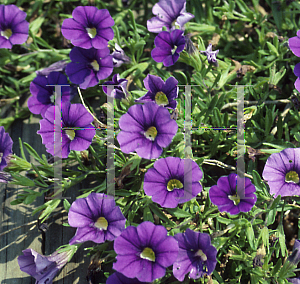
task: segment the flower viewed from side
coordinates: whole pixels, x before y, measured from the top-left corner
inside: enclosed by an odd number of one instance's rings
[[[168,110],[152,102],[150,102],[143,105],[134,105],[129,108],[128,112],[121,117],[119,121],[119,126],[121,130],[117,137],[117,139],[120,145],[122,152],[127,153],[134,151],[141,157],[147,159],[157,159],[162,153],[163,149],[169,145],[177,132],[178,128],[176,121],[171,119]]]
[[[0,172],[0,183],[7,183],[12,180],[11,174],[7,172],[1,171]]]
[[[186,274],[189,273],[189,278],[197,279],[204,276],[205,273],[209,275],[213,272],[217,263],[216,257],[217,255],[217,249],[213,246],[211,244],[210,236],[207,234],[193,231],[188,228],[185,233],[178,233],[173,237],[178,241],[179,249],[178,257],[173,266],[173,274],[181,283],[184,279]]]
[[[11,138],[7,132],[6,134],[4,127],[2,126],[0,126],[0,171],[2,171],[7,165],[7,164],[9,161],[10,154],[12,154],[12,150],[13,142]],[[4,177],[3,178],[4,180]]]
[[[142,282],[151,282],[164,276],[166,272],[166,268],[174,263],[178,254],[178,245],[176,240],[172,237],[167,235],[167,229],[160,225],[156,225],[146,220],[137,227],[130,226],[125,229],[122,233],[114,242],[114,249],[117,254],[116,258],[117,262],[113,264],[113,269],[123,274],[129,278],[136,278]]]
[[[294,84],[296,89],[299,91],[300,91],[300,63],[297,63],[294,68],[294,74],[298,77],[295,82],[295,84]]]
[[[119,74],[115,74],[112,79],[112,81],[109,81],[105,82],[102,87],[104,92],[105,93],[109,96],[113,97],[116,99],[123,99],[127,98],[129,94],[127,91],[127,86],[128,80],[120,78]],[[112,87],[112,89],[105,86],[104,85],[114,85],[114,87]]]
[[[23,254],[18,257],[18,263],[20,267],[20,270],[30,275],[36,279],[36,283],[41,284],[51,284],[53,280],[56,276],[61,268],[68,262],[73,254],[72,250],[62,252],[56,251],[52,255],[48,256],[44,256],[31,249],[22,250]]]
[[[175,64],[179,57],[179,53],[183,51],[185,46],[185,39],[183,35],[183,31],[177,29],[171,32],[164,31],[159,33],[156,37],[154,41],[156,47],[152,50],[151,55],[155,62],[163,62],[164,66],[168,67]]]
[[[62,105],[62,111],[56,106],[52,106],[47,110],[45,114],[44,119],[40,120],[40,130],[36,132],[42,136],[42,142],[45,146],[47,152],[53,155],[59,155],[61,150],[61,158],[67,158],[71,150],[80,151],[86,150],[89,147],[96,132],[94,126],[90,123],[92,123],[94,119],[92,115],[88,112],[82,104],[74,104],[66,103]],[[54,148],[55,144],[54,142],[55,128],[55,112],[61,112],[61,118],[62,136],[61,149]]]
[[[125,228],[125,224],[126,220],[118,206],[116,206],[113,196],[108,196],[104,194],[91,192],[86,198],[78,198],[70,207],[68,215],[68,221],[71,226],[77,228],[76,234],[69,242],[70,245],[84,242],[89,240],[98,243],[102,243],[107,240],[111,241],[118,237]]]
[[[300,259],[300,242],[299,240],[295,240],[295,241],[292,254],[290,255],[288,255],[290,256],[286,259],[294,265],[297,265],[299,263]]]
[[[209,44],[206,50],[207,51],[199,51],[202,53],[207,56],[208,63],[212,63],[213,65],[218,66],[217,58],[216,57],[219,51],[220,50],[212,51],[212,44]]]
[[[291,38],[290,37],[288,41],[289,47],[294,54],[298,57],[300,57],[300,30],[297,31],[297,36]]]
[[[121,47],[116,43],[115,44],[115,50],[112,54],[113,60],[113,66],[116,67],[120,67],[123,63],[127,63],[131,62],[131,60],[125,53]]]
[[[72,44],[79,47],[86,49],[94,48],[97,49],[102,49],[107,47],[108,41],[113,39],[114,35],[113,29],[111,28],[114,24],[114,21],[110,15],[107,9],[100,9],[100,10],[93,6],[78,6],[73,10],[72,14],[73,18],[67,19],[64,20],[61,29],[63,36],[67,39],[71,40]]]
[[[106,284],[147,284],[147,282],[141,282],[137,279],[136,278],[132,279],[133,278],[128,278],[122,274],[118,272],[116,272],[113,274],[107,279]]]
[[[52,72],[56,71],[57,72],[64,72],[65,68],[68,63],[67,64],[67,60],[61,60],[52,64],[48,67],[40,70],[35,71],[38,76],[47,76]]]
[[[145,88],[149,91],[144,96],[136,100],[136,102],[143,102],[141,103],[150,102],[154,102],[160,106],[164,106],[171,109],[176,109],[177,103],[174,99],[178,97],[178,81],[174,77],[170,77],[164,82],[160,77],[153,75],[148,74],[144,81]]]
[[[268,183],[270,190],[270,194],[273,195],[275,199],[278,195],[287,196],[300,195],[300,185],[299,181],[300,173],[300,148],[288,148],[283,150],[279,153],[274,153],[268,158],[263,171],[262,176]]]
[[[27,14],[19,9],[16,5],[0,5],[0,48],[6,48],[11,49],[14,44],[21,44],[26,41],[28,37],[29,27],[29,23],[25,20]]]
[[[184,25],[195,16],[186,12],[186,0],[161,0],[152,7],[152,13],[157,16],[147,21],[147,28],[150,32],[157,33],[161,32],[164,25],[168,31],[173,30],[178,27],[182,30],[184,29]]]
[[[100,49],[96,49],[92,48],[87,50],[79,47],[74,47],[70,53],[70,58],[72,62],[66,66],[66,73],[72,83],[80,85],[80,88],[85,89],[97,85],[99,81],[108,77],[112,73],[113,69],[113,64],[112,57],[108,48]]]
[[[199,182],[204,175],[195,161],[188,159],[181,159],[177,157],[168,157],[156,160],[152,168],[148,169],[144,178],[144,188],[145,194],[152,197],[152,201],[158,203],[163,207],[174,208],[180,203],[186,202],[197,196],[201,192],[202,188],[201,184]]]
[[[215,205],[217,205],[220,212],[224,212],[225,211],[233,215],[237,214],[240,212],[249,212],[256,202],[257,198],[254,192],[256,192],[255,186],[252,184],[249,178],[245,178],[245,183],[244,196],[239,196],[237,193],[237,174],[232,173],[227,176],[220,177],[217,182],[217,185],[212,186],[209,191],[209,195],[211,202]]]
[[[47,109],[55,104],[55,96],[54,85],[69,85],[68,81],[66,76],[59,72],[52,72],[47,76],[38,76],[31,82],[30,87],[30,91],[32,95],[28,100],[27,104],[30,111],[35,114],[40,114],[43,118]],[[75,96],[70,94],[70,87],[66,86],[61,86],[61,102],[64,103],[68,102]]]

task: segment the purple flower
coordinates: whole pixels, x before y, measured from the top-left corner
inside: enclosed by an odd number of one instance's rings
[[[131,60],[125,53],[121,47],[116,43],[115,44],[115,50],[112,54],[113,59],[113,63],[114,67],[120,67],[123,63],[127,63],[131,62]]]
[[[215,65],[216,66],[218,66],[218,63],[216,57],[219,51],[220,50],[212,51],[212,44],[209,44],[206,50],[207,51],[199,51],[202,53],[207,56],[208,63],[211,63]]]
[[[21,44],[25,42],[28,38],[29,24],[26,20],[26,13],[20,10],[17,6],[13,5],[0,5],[0,48],[6,48],[11,49],[14,44]]]
[[[113,97],[117,99],[124,99],[128,97],[127,86],[128,80],[120,78],[119,74],[115,74],[112,79],[112,81],[108,81],[104,83],[103,84],[102,89],[103,87],[104,94],[105,92],[108,96]],[[103,86],[105,85],[114,85],[114,87],[112,90],[106,86]]]
[[[47,76],[38,76],[31,82],[30,87],[30,91],[32,95],[28,100],[27,104],[30,111],[35,114],[41,114],[42,117],[44,117],[45,113],[49,107],[53,106],[55,102],[55,97],[54,86],[46,86],[49,85],[69,85],[68,81],[66,76],[59,72],[52,72]],[[70,88],[65,86],[66,87],[61,87],[61,102],[64,103],[68,102],[75,96],[70,94]]]
[[[145,86],[148,91],[144,96],[134,101],[143,103],[146,102],[150,102],[152,101],[161,106],[164,106],[171,109],[176,109],[177,103],[174,99],[178,97],[178,81],[174,77],[170,77],[164,82],[160,77],[148,74],[144,81],[143,81]]]
[[[298,57],[300,57],[300,30],[297,31],[297,36],[293,37],[288,40],[289,47],[294,54]]]
[[[283,150],[279,153],[274,153],[268,158],[264,168],[262,176],[267,181],[270,188],[270,194],[273,195],[275,199],[278,195],[287,196],[300,195],[300,185],[299,181],[300,171],[300,159],[299,161],[300,153],[300,148],[288,148]]]
[[[68,215],[68,221],[71,227],[78,227],[75,236],[70,240],[69,244],[81,243],[90,240],[96,243],[102,243],[107,240],[111,241],[121,234],[121,233],[125,228],[125,224],[126,220],[119,207],[116,206],[113,197],[109,197],[104,194],[91,192],[88,197],[77,199],[70,207]]]
[[[237,193],[237,174],[232,173],[227,176],[221,177],[217,180],[217,185],[212,186],[209,191],[209,195],[210,199],[213,204],[218,206],[219,211],[222,212],[226,211],[233,215],[237,214],[240,212],[249,212],[254,205],[257,199],[256,195],[253,193],[256,192],[255,186],[251,182],[249,178],[245,178],[245,182],[244,197],[239,196]]]
[[[144,178],[144,187],[145,195],[152,196],[152,201],[158,203],[163,207],[174,208],[180,203],[186,202],[197,196],[197,194],[201,192],[202,188],[199,182],[202,178],[203,174],[196,162],[189,159],[181,159],[177,157],[167,157],[155,161],[154,168],[148,169]],[[190,177],[190,183],[186,182]]]
[[[136,278],[142,282],[151,282],[164,276],[166,271],[166,268],[174,263],[178,254],[178,245],[176,240],[172,237],[167,235],[167,230],[162,226],[154,224],[148,221],[142,223],[137,227],[130,226],[126,228],[118,238],[114,241],[114,250],[118,255],[116,256],[117,262],[113,264],[113,268],[124,275],[129,278]]]
[[[113,64],[112,57],[108,48],[100,49],[96,49],[92,48],[87,50],[82,48],[74,47],[70,53],[70,58],[72,62],[66,66],[66,73],[71,81],[72,83],[79,84],[80,88],[84,89],[95,86],[99,81],[108,77],[112,73],[113,69]]]
[[[148,282],[141,282],[137,279],[136,278],[132,279],[133,278],[128,278],[122,274],[118,272],[116,272],[113,274],[107,279],[106,284],[145,284]]]
[[[177,122],[171,119],[168,110],[152,102],[150,102],[143,105],[134,105],[129,108],[128,112],[121,117],[119,121],[119,125],[122,131],[118,134],[117,139],[120,145],[121,149],[124,153],[129,153],[134,150],[141,157],[147,159],[157,159],[162,153],[162,148],[166,147],[170,144],[178,129]]]
[[[9,157],[12,152],[12,150],[13,142],[8,133],[6,133],[4,127],[2,126],[0,126],[0,171],[1,171],[6,167],[9,160]]]
[[[159,33],[156,37],[154,41],[156,47],[152,50],[151,55],[155,62],[163,62],[164,66],[168,67],[175,64],[179,57],[179,53],[183,51],[185,46],[185,39],[183,35],[183,31],[177,29],[171,32],[164,31]]]
[[[300,63],[297,63],[294,68],[294,74],[298,77],[294,84],[296,89],[299,91],[300,91],[300,77],[299,79],[300,75]]]
[[[102,49],[107,47],[108,41],[113,39],[114,35],[113,29],[110,27],[114,25],[114,21],[110,15],[107,9],[100,9],[100,10],[93,6],[79,6],[74,9],[72,13],[73,19],[65,19],[60,30],[65,38],[71,40],[72,44],[79,47],[86,49],[94,48],[97,49]]]
[[[66,251],[59,253],[59,251],[54,252],[51,256],[45,256],[41,255],[32,249],[24,249],[22,255],[18,257],[18,263],[20,267],[20,270],[30,275],[36,279],[36,284],[51,284],[53,280],[56,276],[61,268],[69,261],[72,254],[72,250]]]
[[[211,241],[209,235],[205,233],[196,232],[189,229],[187,229],[185,233],[177,233],[174,237],[178,242],[179,246],[179,250],[178,257],[173,266],[173,274],[179,281],[183,281],[187,273],[189,273],[189,278],[197,279],[204,276],[205,272],[209,275],[213,272],[217,263],[216,257],[217,253],[217,249],[211,245]]]
[[[41,135],[42,139],[42,143],[46,146],[46,151],[54,156],[58,154],[60,156],[58,151],[61,151],[61,158],[67,158],[71,150],[80,151],[86,150],[90,145],[95,134],[95,128],[91,123],[94,119],[92,115],[88,112],[82,104],[74,104],[66,103],[62,105],[61,126],[62,136],[61,149],[56,149],[56,152],[54,154],[55,116],[55,111],[60,112],[61,110],[56,106],[52,106],[47,110],[45,114],[44,119],[40,120],[40,130],[36,132]]]
[[[66,60],[61,60],[52,64],[48,67],[40,70],[35,71],[38,76],[47,76],[52,72],[56,71],[57,72],[62,72],[64,71],[67,64],[68,64]]]
[[[288,282],[289,283],[296,284],[300,284],[300,278],[287,278]]]
[[[152,13],[157,16],[147,21],[147,27],[150,32],[158,33],[162,31],[163,26],[166,26],[167,30],[174,30],[178,25],[180,30],[184,30],[184,25],[195,16],[186,12],[186,0],[161,0],[153,6]]]
[[[0,171],[0,183],[9,183],[7,182],[12,180],[11,175],[10,173],[2,171]]]
[[[300,260],[300,242],[299,240],[295,240],[295,241],[292,254],[287,258],[288,261],[292,263],[292,264],[297,266],[297,265]]]

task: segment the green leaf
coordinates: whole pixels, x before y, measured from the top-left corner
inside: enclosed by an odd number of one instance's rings
[[[250,246],[253,250],[256,250],[257,249],[255,239],[254,231],[251,223],[248,221],[246,225],[246,235],[249,242]]]
[[[157,206],[158,205],[153,204],[149,204],[149,206],[152,212],[155,214],[161,219],[169,225],[173,227],[176,226],[176,223],[175,223],[168,218]]]
[[[271,53],[276,54],[274,55],[279,56],[279,54],[276,48],[272,43],[268,42],[266,42]]]
[[[264,246],[268,249],[266,250],[269,250],[269,234],[268,227],[265,226],[261,231],[261,235]]]
[[[42,220],[41,223],[43,223],[46,219],[60,203],[61,201],[61,199],[54,199],[52,200],[51,200],[46,203],[45,202],[46,207],[42,214],[39,217],[40,220]]]
[[[29,24],[29,28],[34,35],[36,34],[43,23],[45,19],[44,17],[39,17],[37,18]]]
[[[43,159],[41,159],[37,153],[28,143],[24,142],[23,143],[26,149],[29,153],[32,156],[38,161],[42,164],[44,165],[44,163]]]
[[[143,217],[143,221],[149,221],[153,223],[154,221],[153,216],[148,206],[146,206],[145,208],[144,206]]]
[[[275,231],[275,236],[279,238],[279,242],[282,256],[285,257],[286,253],[285,236],[282,223],[281,222],[278,226],[276,233]]]
[[[66,211],[69,212],[69,210],[71,206],[71,205],[67,199],[64,199],[63,201],[63,205]]]
[[[272,270],[271,272],[271,276],[275,276],[276,273],[278,273],[280,268],[281,268],[282,262],[280,258],[279,258],[275,266]]]
[[[182,218],[191,217],[192,215],[188,212],[179,208],[166,208],[166,211],[170,213],[171,215],[176,217],[178,218]]]
[[[35,185],[34,181],[17,173],[12,172],[10,173],[12,176],[16,181],[12,181],[9,183],[14,184],[25,186],[27,186],[34,187]]]

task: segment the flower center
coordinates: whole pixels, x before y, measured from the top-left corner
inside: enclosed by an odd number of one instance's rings
[[[160,105],[164,106],[169,104],[169,101],[167,97],[164,93],[160,91],[161,92],[157,92],[155,96],[155,100],[158,105]]]
[[[51,104],[52,103],[54,103],[55,99],[55,92],[53,92],[53,93],[50,97]]]
[[[95,71],[99,71],[99,65],[97,61],[98,60],[93,60],[95,61],[91,62],[91,65]]]
[[[75,131],[71,129],[69,129],[65,130],[65,132],[66,134],[70,140],[73,140],[75,136]]]
[[[293,183],[297,183],[295,184],[299,183],[299,176],[295,171],[291,171],[287,173],[285,177],[285,181],[289,183],[291,182]]]
[[[0,164],[2,161],[3,153],[0,152]]]
[[[179,189],[183,187],[183,185],[179,180],[175,179],[171,179],[168,183],[167,186],[167,190],[169,191],[173,191],[173,189],[177,188]]]
[[[152,141],[154,141],[157,135],[157,131],[155,127],[153,126],[151,126],[146,132],[145,130],[145,134],[144,132],[145,137]]]
[[[149,260],[154,262],[155,260],[155,255],[154,251],[150,248],[146,247],[142,252],[140,255],[141,258]]]
[[[107,230],[108,224],[107,220],[103,217],[99,217],[95,223],[94,226],[99,229],[102,230]]]
[[[177,48],[177,46],[175,44],[174,47],[171,51],[172,53],[172,55],[176,52]]]
[[[238,205],[240,202],[240,196],[239,198],[238,194],[234,194],[236,195],[229,195],[228,198],[234,202],[234,205]]]
[[[94,38],[96,36],[97,32],[96,28],[92,27],[94,28],[86,28],[86,30],[90,38]]]
[[[202,260],[202,261],[206,261],[207,260],[207,256],[205,255],[201,249],[199,249],[195,254],[196,256],[200,256]]]
[[[11,29],[7,29],[3,31],[1,31],[1,36],[6,37],[4,38],[9,39],[10,38],[12,34],[12,30]]]

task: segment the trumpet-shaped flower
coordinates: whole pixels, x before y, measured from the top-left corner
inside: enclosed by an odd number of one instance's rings
[[[110,15],[107,9],[100,9],[100,10],[93,6],[78,6],[73,10],[72,14],[73,18],[65,19],[60,30],[65,38],[71,40],[72,44],[79,47],[86,49],[94,48],[97,49],[102,49],[107,47],[108,41],[113,39],[114,35],[113,29],[111,28],[114,24],[114,21]]]
[[[176,121],[172,120],[168,110],[152,102],[150,102],[143,105],[134,105],[129,108],[128,112],[121,117],[119,121],[119,125],[122,131],[118,134],[117,139],[120,145],[121,149],[124,153],[129,153],[132,151],[136,151],[139,156],[146,159],[155,159],[159,157],[163,150],[161,149],[168,146],[171,142],[177,131],[178,127]]]
[[[96,132],[94,127],[91,123],[94,119],[92,115],[88,112],[82,104],[74,104],[66,103],[62,105],[61,111],[57,106],[52,106],[46,111],[45,116],[40,122],[40,130],[36,132],[41,135],[42,139],[42,143],[46,146],[46,151],[54,156],[55,155],[61,156],[63,158],[67,158],[71,150],[80,151],[86,150],[92,142],[93,136],[94,138]],[[55,134],[55,112],[61,112],[61,137],[62,135],[61,149],[55,148],[54,138]]]
[[[29,28],[29,24],[26,20],[26,13],[20,10],[17,6],[13,5],[0,5],[0,48],[6,48],[11,49],[14,44],[22,44],[27,40],[28,36]]]
[[[185,39],[183,35],[183,31],[177,29],[171,32],[164,31],[159,33],[156,37],[154,41],[156,47],[152,50],[151,55],[155,62],[163,62],[164,66],[168,67],[175,64],[179,57],[179,53],[183,51],[185,47]]]
[[[287,196],[300,195],[300,184],[299,180],[300,176],[300,159],[299,161],[300,153],[300,148],[288,148],[283,150],[279,153],[274,153],[268,158],[264,168],[262,176],[267,181],[270,188],[270,194],[273,195],[275,199],[278,195]]]
[[[70,226],[78,228],[75,235],[70,241],[69,244],[74,244],[84,242],[90,240],[96,243],[102,243],[107,240],[111,241],[121,234],[121,233],[125,228],[125,224],[126,220],[119,207],[116,206],[113,198],[100,193],[96,193],[92,192],[88,197],[77,199],[71,206],[69,210],[68,219]]]
[[[227,176],[221,177],[217,180],[217,185],[212,186],[209,191],[209,195],[210,199],[213,204],[218,206],[219,211],[222,212],[226,211],[233,215],[237,214],[240,212],[249,212],[254,205],[257,199],[256,195],[253,193],[256,191],[255,187],[251,182],[249,178],[245,178],[244,196],[240,196],[237,192],[237,174],[232,173]]]
[[[159,105],[172,109],[176,109],[177,103],[174,99],[178,97],[178,81],[174,77],[170,77],[164,82],[160,77],[148,74],[144,81],[143,81],[145,86],[148,91],[145,95],[135,101],[138,102],[150,102],[152,101]]]
[[[175,262],[178,254],[178,245],[176,240],[172,237],[167,235],[167,230],[162,226],[156,225],[146,220],[137,227],[130,226],[125,229],[122,233],[114,242],[114,249],[117,254],[116,258],[117,262],[112,265],[114,269],[129,278],[136,278],[142,282],[151,282],[164,276],[166,272],[166,268]]]
[[[96,49],[92,48],[90,49],[86,49],[75,47],[70,51],[70,58],[72,62],[66,66],[66,73],[72,83],[80,85],[80,88],[85,89],[97,85],[99,81],[108,77],[112,73],[113,69],[113,64],[112,57],[108,48],[100,49]]]
[[[0,171],[1,171],[6,167],[9,160],[9,157],[12,152],[13,141],[12,140],[8,133],[6,133],[4,127],[2,126],[0,126]],[[3,176],[3,180],[5,180],[5,176],[8,176],[4,174]]]
[[[186,202],[197,196],[197,194],[201,192],[202,188],[199,182],[202,178],[203,174],[196,162],[189,159],[181,159],[177,157],[168,157],[155,161],[153,167],[147,171],[144,178],[144,190],[147,195],[152,196],[152,201],[158,203],[163,207],[174,208],[180,203]]]
[[[182,30],[184,29],[184,25],[195,16],[186,12],[186,0],[161,0],[153,6],[152,13],[157,16],[147,21],[147,27],[150,32],[157,33],[161,32],[164,25],[168,30],[173,30],[177,27]]]

